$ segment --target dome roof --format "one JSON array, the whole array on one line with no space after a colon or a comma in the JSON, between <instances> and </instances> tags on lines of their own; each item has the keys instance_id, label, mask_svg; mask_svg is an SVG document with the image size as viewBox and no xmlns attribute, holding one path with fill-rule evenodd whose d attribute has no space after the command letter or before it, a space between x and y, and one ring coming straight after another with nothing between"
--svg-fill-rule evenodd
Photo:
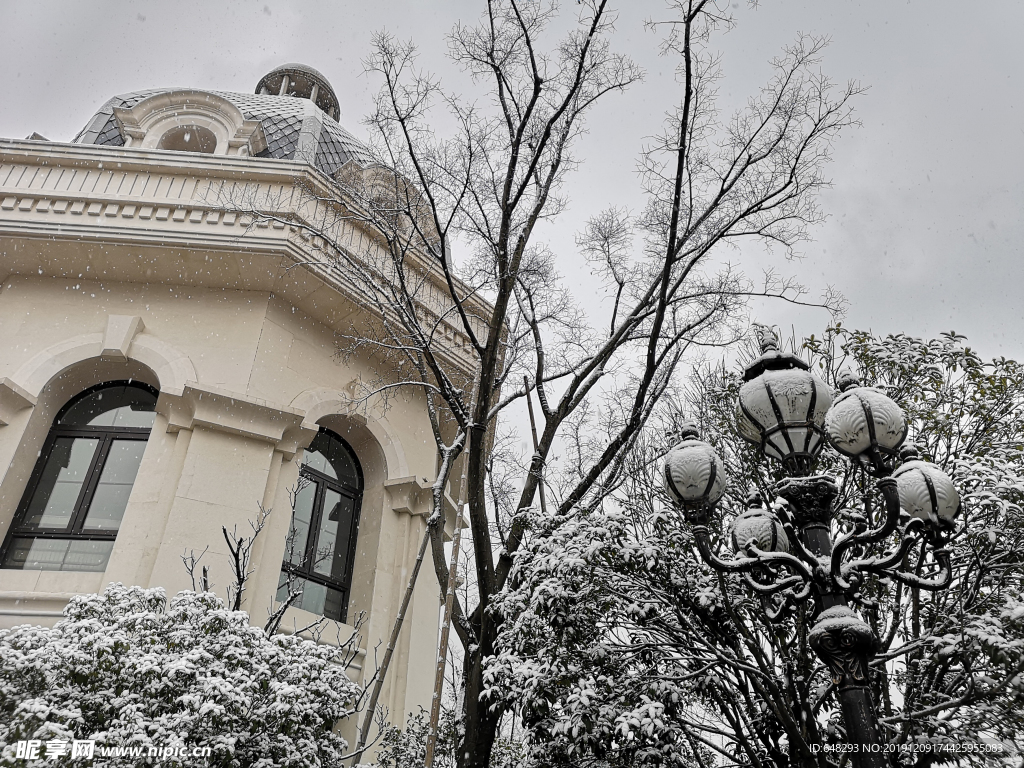
<instances>
[{"instance_id":1,"label":"dome roof","mask_svg":"<svg viewBox=\"0 0 1024 768\"><path fill-rule=\"evenodd\" d=\"M239 109L246 120L259 120L266 137L267 148L256 156L307 162L328 175L332 175L348 161L354 159L366 166L374 161L367 147L337 123L338 101L326 78L313 68L298 64L287 64L273 70L260 80L255 94L209 91L229 101ZM114 107L131 108L143 100L154 95L182 90L178 88L161 88L118 95L106 102L73 141L77 143L111 146L123 146L125 142L114 115Z\"/></svg>"}]
</instances>

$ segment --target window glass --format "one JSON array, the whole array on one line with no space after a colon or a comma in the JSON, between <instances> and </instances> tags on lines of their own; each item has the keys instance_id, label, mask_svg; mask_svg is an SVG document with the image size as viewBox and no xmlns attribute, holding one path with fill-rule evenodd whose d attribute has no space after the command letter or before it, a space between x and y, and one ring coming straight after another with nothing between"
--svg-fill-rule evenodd
<instances>
[{"instance_id":1,"label":"window glass","mask_svg":"<svg viewBox=\"0 0 1024 768\"><path fill-rule=\"evenodd\" d=\"M303 459L303 464L332 478L356 487L361 485L359 474L352 456L343 443L332 436L328 431L322 430L306 450Z\"/></svg>"},{"instance_id":2,"label":"window glass","mask_svg":"<svg viewBox=\"0 0 1024 768\"><path fill-rule=\"evenodd\" d=\"M25 524L44 529L65 529L72 520L79 497L100 440L96 438L59 437L54 442L26 513Z\"/></svg>"},{"instance_id":3,"label":"window glass","mask_svg":"<svg viewBox=\"0 0 1024 768\"><path fill-rule=\"evenodd\" d=\"M155 418L156 395L147 390L133 385L121 385L98 390L77 401L60 416L59 424L63 426L86 426L140 428L151 429Z\"/></svg>"},{"instance_id":4,"label":"window glass","mask_svg":"<svg viewBox=\"0 0 1024 768\"><path fill-rule=\"evenodd\" d=\"M110 447L83 526L86 530L117 530L127 505L129 496L136 478L146 443L140 440L114 440Z\"/></svg>"},{"instance_id":5,"label":"window glass","mask_svg":"<svg viewBox=\"0 0 1024 768\"><path fill-rule=\"evenodd\" d=\"M103 541L45 538L15 537L8 548L3 564L3 568L38 570L104 571L113 545L114 541Z\"/></svg>"},{"instance_id":6,"label":"window glass","mask_svg":"<svg viewBox=\"0 0 1024 768\"><path fill-rule=\"evenodd\" d=\"M312 444L304 453L303 460L303 465L323 473L329 477L337 480L337 474L326 458L321 452L315 450Z\"/></svg>"},{"instance_id":7,"label":"window glass","mask_svg":"<svg viewBox=\"0 0 1024 768\"><path fill-rule=\"evenodd\" d=\"M323 573L337 579L344 579L347 572L349 551L352 538L355 534L354 523L355 504L354 500L329 491L325 495L324 513L321 519L321 542L330 541L330 557L318 564L317 572Z\"/></svg>"},{"instance_id":8,"label":"window glass","mask_svg":"<svg viewBox=\"0 0 1024 768\"><path fill-rule=\"evenodd\" d=\"M285 557L287 562L299 565L303 562L308 539L317 487L315 483L305 482L296 495L294 512L292 522L287 541Z\"/></svg>"},{"instance_id":9,"label":"window glass","mask_svg":"<svg viewBox=\"0 0 1024 768\"><path fill-rule=\"evenodd\" d=\"M167 131L162 135L157 148L165 150L204 153L211 154L215 152L217 144L217 139L215 134L207 128L195 125L177 126Z\"/></svg>"},{"instance_id":10,"label":"window glass","mask_svg":"<svg viewBox=\"0 0 1024 768\"><path fill-rule=\"evenodd\" d=\"M302 590L302 595L292 603L293 606L338 621L344 621L345 603L345 593L339 590L293 575L292 580L292 591ZM277 597L278 602L283 602L287 599L289 573L281 572Z\"/></svg>"},{"instance_id":11,"label":"window glass","mask_svg":"<svg viewBox=\"0 0 1024 768\"><path fill-rule=\"evenodd\" d=\"M338 525L336 515L333 520L330 514L338 505L343 497L337 492L329 488L324 493L323 513L320 518L319 534L317 540L316 558L313 564L314 572L330 576L334 574L334 562L336 557Z\"/></svg>"}]
</instances>

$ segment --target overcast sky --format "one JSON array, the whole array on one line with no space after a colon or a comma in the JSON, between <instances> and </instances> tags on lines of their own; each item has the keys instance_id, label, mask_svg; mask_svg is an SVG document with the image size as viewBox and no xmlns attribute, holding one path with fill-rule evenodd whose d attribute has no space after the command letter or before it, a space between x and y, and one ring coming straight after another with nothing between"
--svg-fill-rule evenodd
<instances>
[{"instance_id":1,"label":"overcast sky","mask_svg":"<svg viewBox=\"0 0 1024 768\"><path fill-rule=\"evenodd\" d=\"M764 0L756 11L737 3L738 27L713 42L723 56L722 97L738 104L768 77L767 61L801 30L832 37L822 68L838 80L856 79L871 89L856 104L863 126L841 137L829 172L836 186L822 198L831 219L816 229L799 262L777 261L816 292L831 282L850 300L848 326L932 336L950 328L965 334L986 356L1005 355L1024 360L1024 322L1021 317L1024 186L1024 49L1019 39L1024 26L1024 2L1000 0L972 6L945 0ZM262 75L280 63L298 61L317 68L331 81L341 101L342 123L359 136L366 136L360 121L378 84L362 72L374 30L385 28L400 37L416 39L426 67L450 79L443 35L455 21L475 19L479 2L431 2L285 2L20 2L0 0L0 71L4 82L0 105L0 136L22 138L35 131L55 141L69 141L102 103L115 94L165 85L251 92ZM620 3L617 48L631 54L648 72L648 78L625 95L610 98L594 115L580 155L585 161L574 184L571 207L554 239L569 273L576 272L571 233L587 216L609 205L643 208L635 164L644 137L656 131L663 113L678 97L672 62L656 56L656 35L644 29L644 19L665 17L661 2ZM819 331L827 321L825 313L769 307L758 309L759 318L807 333ZM760 263L743 264L755 274Z\"/></svg>"}]
</instances>

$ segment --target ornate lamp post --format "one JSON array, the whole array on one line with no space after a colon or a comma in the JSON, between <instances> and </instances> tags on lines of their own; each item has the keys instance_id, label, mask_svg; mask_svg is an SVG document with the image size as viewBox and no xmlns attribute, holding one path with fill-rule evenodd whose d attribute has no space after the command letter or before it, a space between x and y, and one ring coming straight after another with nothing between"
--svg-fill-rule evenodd
<instances>
[{"instance_id":1,"label":"ornate lamp post","mask_svg":"<svg viewBox=\"0 0 1024 768\"><path fill-rule=\"evenodd\" d=\"M775 337L768 332L761 337L761 356L746 368L739 394L738 428L741 435L758 446L762 454L780 462L789 476L773 489L786 503L774 514L755 493L750 497L749 508L734 519L731 534L733 556L715 553L709 529L727 482L722 461L691 425L684 427L679 444L666 456L665 487L692 525L695 542L702 559L718 571L742 574L747 585L763 597L767 617L776 622L797 603L810 602L814 622L807 640L830 670L837 689L854 765L864 768L890 767L870 694L868 668L879 643L869 627L848 605L866 578L888 577L925 590L945 589L952 579L946 539L960 510L960 498L951 480L936 466L920 460L914 448L900 449L908 432L903 410L880 390L862 386L850 372L840 375L838 396L796 356L780 352ZM875 478L885 505L878 511L867 506L854 517L853 530L833 534L837 485L829 476L813 474L819 455L826 442ZM905 554L921 545L928 575L902 570ZM866 546L895 536L895 544L881 555L866 556Z\"/></svg>"}]
</instances>

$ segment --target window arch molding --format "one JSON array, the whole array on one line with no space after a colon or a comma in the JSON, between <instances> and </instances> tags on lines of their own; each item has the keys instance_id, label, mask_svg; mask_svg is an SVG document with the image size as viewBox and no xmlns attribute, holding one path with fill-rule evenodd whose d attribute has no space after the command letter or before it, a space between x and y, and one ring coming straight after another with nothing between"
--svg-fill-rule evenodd
<instances>
[{"instance_id":1,"label":"window arch molding","mask_svg":"<svg viewBox=\"0 0 1024 768\"><path fill-rule=\"evenodd\" d=\"M401 433L393 426L385 415L381 414L372 406L366 414L352 412L352 397L339 391L326 388L311 388L300 393L290 403L290 407L305 412L305 422L315 429L335 423L339 434L354 426L364 429L379 451L383 454L382 482L409 477L413 473L404 449Z\"/></svg>"},{"instance_id":2,"label":"window arch molding","mask_svg":"<svg viewBox=\"0 0 1024 768\"><path fill-rule=\"evenodd\" d=\"M138 379L108 381L85 388L65 403L54 416L0 552L0 567L31 570L104 571L154 424L158 389Z\"/></svg>"},{"instance_id":3,"label":"window arch molding","mask_svg":"<svg viewBox=\"0 0 1024 768\"><path fill-rule=\"evenodd\" d=\"M34 397L41 397L45 388L65 375L75 367L92 361L100 362L103 349L109 344L103 333L78 335L53 345L39 352L19 368L11 379ZM126 361L139 363L150 371L160 390L180 395L186 384L197 380L196 369L187 355L154 336L140 333L127 346Z\"/></svg>"},{"instance_id":4,"label":"window arch molding","mask_svg":"<svg viewBox=\"0 0 1024 768\"><path fill-rule=\"evenodd\" d=\"M147 149L165 149L170 136L175 138L173 149L187 148L184 135L191 126L196 129L197 150L206 154L252 156L266 149L267 143L261 124L256 120L246 120L239 108L225 98L206 91L188 89L159 93L142 100L131 108L115 107L114 114L126 146Z\"/></svg>"}]
</instances>

